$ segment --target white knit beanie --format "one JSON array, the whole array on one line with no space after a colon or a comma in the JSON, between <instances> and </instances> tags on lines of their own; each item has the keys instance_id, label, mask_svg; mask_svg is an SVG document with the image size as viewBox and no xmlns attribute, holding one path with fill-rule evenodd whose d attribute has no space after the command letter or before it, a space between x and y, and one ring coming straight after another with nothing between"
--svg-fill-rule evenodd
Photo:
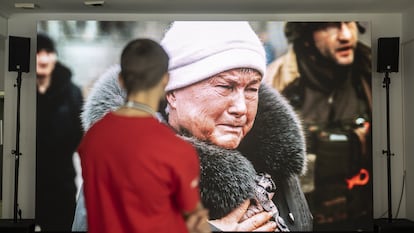
<instances>
[{"instance_id":1,"label":"white knit beanie","mask_svg":"<svg viewBox=\"0 0 414 233\"><path fill-rule=\"evenodd\" d=\"M265 52L262 43L250 26L248 22L230 21L175 21L162 39L161 44L170 56L169 69L170 79L164 91L173 90L187 86L203 80L224 71L236 68L251 68L256 70L264 76L266 64Z\"/></svg>"}]
</instances>

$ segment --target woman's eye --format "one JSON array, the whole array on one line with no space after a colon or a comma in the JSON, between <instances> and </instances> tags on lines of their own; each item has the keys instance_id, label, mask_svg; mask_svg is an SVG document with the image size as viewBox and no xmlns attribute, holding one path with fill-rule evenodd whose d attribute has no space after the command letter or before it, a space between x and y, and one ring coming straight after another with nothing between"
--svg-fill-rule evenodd
<instances>
[{"instance_id":1,"label":"woman's eye","mask_svg":"<svg viewBox=\"0 0 414 233\"><path fill-rule=\"evenodd\" d=\"M231 90L232 88L232 86L226 85L218 85L218 87L225 89Z\"/></svg>"},{"instance_id":2,"label":"woman's eye","mask_svg":"<svg viewBox=\"0 0 414 233\"><path fill-rule=\"evenodd\" d=\"M246 90L253 92L257 92L258 90L258 88L249 88Z\"/></svg>"}]
</instances>

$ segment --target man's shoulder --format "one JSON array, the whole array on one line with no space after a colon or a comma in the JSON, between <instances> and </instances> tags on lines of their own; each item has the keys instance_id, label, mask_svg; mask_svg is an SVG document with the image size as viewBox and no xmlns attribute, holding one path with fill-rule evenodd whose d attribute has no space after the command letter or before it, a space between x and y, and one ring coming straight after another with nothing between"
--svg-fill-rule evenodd
<instances>
[{"instance_id":1,"label":"man's shoulder","mask_svg":"<svg viewBox=\"0 0 414 233\"><path fill-rule=\"evenodd\" d=\"M280 91L284 89L287 85L300 76L295 53L292 47L287 52L279 57L267 66L265 77L265 82L276 89Z\"/></svg>"},{"instance_id":2,"label":"man's shoulder","mask_svg":"<svg viewBox=\"0 0 414 233\"><path fill-rule=\"evenodd\" d=\"M270 70L276 70L281 66L282 66L288 62L289 58L291 55L291 53L289 51L285 53L277 58L267 65L267 71Z\"/></svg>"}]
</instances>

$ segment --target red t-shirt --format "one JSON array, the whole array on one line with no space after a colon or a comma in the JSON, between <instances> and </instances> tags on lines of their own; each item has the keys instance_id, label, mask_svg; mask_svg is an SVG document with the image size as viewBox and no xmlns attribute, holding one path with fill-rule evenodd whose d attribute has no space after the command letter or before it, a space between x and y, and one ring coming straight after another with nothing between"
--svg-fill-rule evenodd
<instances>
[{"instance_id":1,"label":"red t-shirt","mask_svg":"<svg viewBox=\"0 0 414 233\"><path fill-rule=\"evenodd\" d=\"M190 211L194 209L199 201L199 190L198 185L200 169L198 157L194 148L188 143L176 136L172 130L152 117L129 117L108 113L99 121L95 123L85 135L78 149L81 158L82 172L84 183L84 190L88 221L88 233L102 233L106 232L115 233L122 232L126 233L151 232L187 232L185 222L182 216L182 211Z\"/></svg>"}]
</instances>

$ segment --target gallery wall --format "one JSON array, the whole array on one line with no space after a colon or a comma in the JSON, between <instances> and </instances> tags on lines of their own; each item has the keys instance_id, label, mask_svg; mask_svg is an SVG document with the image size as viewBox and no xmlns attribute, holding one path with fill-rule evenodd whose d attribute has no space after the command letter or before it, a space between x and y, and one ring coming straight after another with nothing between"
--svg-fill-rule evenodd
<instances>
[{"instance_id":1,"label":"gallery wall","mask_svg":"<svg viewBox=\"0 0 414 233\"><path fill-rule=\"evenodd\" d=\"M7 34L7 19L4 18L0 16L0 36L6 36Z\"/></svg>"},{"instance_id":2,"label":"gallery wall","mask_svg":"<svg viewBox=\"0 0 414 233\"><path fill-rule=\"evenodd\" d=\"M402 14L394 14L287 14L273 15L269 14L261 15L172 15L161 14L163 15L105 14L88 15L80 14L33 14L15 15L7 20L8 35L24 36L32 38L31 43L30 72L23 74L21 105L21 118L20 145L22 156L20 160L19 193L19 205L23 212L23 218L34 218L35 172L35 138L36 128L35 111L36 91L35 68L35 49L36 27L39 20L135 20L189 20L193 19L204 20L290 20L301 21L334 20L339 21L354 20L371 22L373 59L376 57L377 37L402 37ZM382 86L383 74L374 72L372 77L373 99L373 144L374 218L386 217L387 205L387 194L386 157L382 152L386 147L385 91ZM3 218L13 217L13 210L14 158L11 153L15 146L16 104L16 90L14 86L17 73L4 71L5 83L5 111L3 172L3 207L2 214ZM400 198L400 191L402 187L406 160L404 157L403 126L402 86L401 72L391 74L390 98L393 103L390 108L391 120L391 137L392 151L395 155L392 162L393 204L393 212L395 216ZM408 202L403 195L398 217L406 217ZM376 59L374 59L372 67L376 67Z\"/></svg>"},{"instance_id":3,"label":"gallery wall","mask_svg":"<svg viewBox=\"0 0 414 233\"><path fill-rule=\"evenodd\" d=\"M404 128L404 152L406 160L405 162L406 168L406 193L407 201L406 206L410 207L414 206L414 198L409 198L414 196L414 186L412 182L414 179L414 169L410 168L414 162L414 145L412 141L414 137L414 123L412 120L414 116L414 108L412 103L410 100L414 99L414 58L414 31L411 25L414 20L414 8L405 11L402 18L403 32L402 38L403 38L401 51L402 55L402 73L403 81L402 85L403 89L403 96ZM407 208L406 213L406 217L412 220L414 219L414 208Z\"/></svg>"}]
</instances>

